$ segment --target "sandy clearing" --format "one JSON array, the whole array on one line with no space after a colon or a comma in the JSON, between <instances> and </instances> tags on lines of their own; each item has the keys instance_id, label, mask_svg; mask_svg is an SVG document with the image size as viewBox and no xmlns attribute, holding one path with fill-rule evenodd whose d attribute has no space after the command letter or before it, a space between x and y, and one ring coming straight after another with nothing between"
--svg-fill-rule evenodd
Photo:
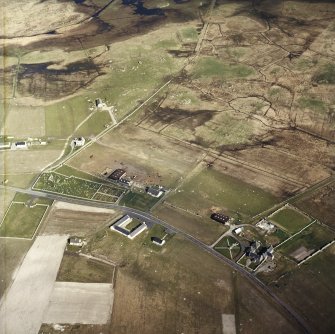
<instances>
[{"instance_id":1,"label":"sandy clearing","mask_svg":"<svg viewBox=\"0 0 335 334\"><path fill-rule=\"evenodd\" d=\"M0 333L13 334L37 334L42 323L43 314L48 304L50 297L66 244L67 236L54 235L54 236L38 236L28 252L21 266L18 270L14 281L7 294L1 299L0 310Z\"/></svg>"},{"instance_id":2,"label":"sandy clearing","mask_svg":"<svg viewBox=\"0 0 335 334\"><path fill-rule=\"evenodd\" d=\"M99 208L88 206L74 204L70 203L62 202L55 202L54 207L56 209L61 209L74 211L87 212L104 213L108 213L112 214L116 211L115 210L109 209Z\"/></svg>"},{"instance_id":3,"label":"sandy clearing","mask_svg":"<svg viewBox=\"0 0 335 334\"><path fill-rule=\"evenodd\" d=\"M222 314L222 324L223 334L236 334L235 317L235 315L233 314Z\"/></svg>"},{"instance_id":4,"label":"sandy clearing","mask_svg":"<svg viewBox=\"0 0 335 334\"><path fill-rule=\"evenodd\" d=\"M50 302L44 316L43 322L49 324L58 323L77 324L75 323L88 324L103 324L107 323L111 314L112 310L114 294L112 284L98 283L57 282L56 282L50 298Z\"/></svg>"}]
</instances>

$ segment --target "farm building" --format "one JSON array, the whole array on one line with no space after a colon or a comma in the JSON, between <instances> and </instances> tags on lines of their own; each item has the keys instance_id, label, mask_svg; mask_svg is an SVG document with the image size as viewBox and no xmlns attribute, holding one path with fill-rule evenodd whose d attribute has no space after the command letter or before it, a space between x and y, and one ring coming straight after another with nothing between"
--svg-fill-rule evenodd
<instances>
[{"instance_id":1,"label":"farm building","mask_svg":"<svg viewBox=\"0 0 335 334\"><path fill-rule=\"evenodd\" d=\"M151 236L151 240L155 245L162 246L164 245L166 241L163 239L161 239L157 237L153 236L152 238Z\"/></svg>"},{"instance_id":2,"label":"farm building","mask_svg":"<svg viewBox=\"0 0 335 334\"><path fill-rule=\"evenodd\" d=\"M81 147L85 145L85 138L81 137L77 138L74 138L71 143L71 146L76 147Z\"/></svg>"},{"instance_id":3,"label":"farm building","mask_svg":"<svg viewBox=\"0 0 335 334\"><path fill-rule=\"evenodd\" d=\"M229 220L229 217L224 215L225 214L217 213L212 213L210 217L211 219L224 224Z\"/></svg>"},{"instance_id":4,"label":"farm building","mask_svg":"<svg viewBox=\"0 0 335 334\"><path fill-rule=\"evenodd\" d=\"M147 228L147 226L145 222L140 223L137 227L132 230L127 229L126 226L133 221L133 218L128 215L125 215L110 227L110 229L118 232L123 235L128 237L129 239L133 239Z\"/></svg>"},{"instance_id":5,"label":"farm building","mask_svg":"<svg viewBox=\"0 0 335 334\"><path fill-rule=\"evenodd\" d=\"M146 190L147 194L148 194L153 197L159 198L164 192L164 191L163 187L159 186L160 187L147 187Z\"/></svg>"},{"instance_id":6,"label":"farm building","mask_svg":"<svg viewBox=\"0 0 335 334\"><path fill-rule=\"evenodd\" d=\"M21 142L17 142L14 144L16 149L27 149L28 147L28 146L27 142L23 141L19 141Z\"/></svg>"},{"instance_id":7,"label":"farm building","mask_svg":"<svg viewBox=\"0 0 335 334\"><path fill-rule=\"evenodd\" d=\"M98 98L95 100L96 107L99 108L100 108L104 106L104 102L103 104L102 99Z\"/></svg>"},{"instance_id":8,"label":"farm building","mask_svg":"<svg viewBox=\"0 0 335 334\"><path fill-rule=\"evenodd\" d=\"M245 248L245 252L246 256L250 259L251 262L260 262L264 260L271 259L273 259L274 255L273 254L274 250L272 245L268 246L270 247L262 246L262 244L258 241L252 241L249 246Z\"/></svg>"},{"instance_id":9,"label":"farm building","mask_svg":"<svg viewBox=\"0 0 335 334\"><path fill-rule=\"evenodd\" d=\"M75 237L70 237L68 240L68 244L73 246L77 246L81 247L83 244L83 240L81 238Z\"/></svg>"},{"instance_id":10,"label":"farm building","mask_svg":"<svg viewBox=\"0 0 335 334\"><path fill-rule=\"evenodd\" d=\"M235 234L238 235L243 231L243 227L239 227L233 230L234 235Z\"/></svg>"},{"instance_id":11,"label":"farm building","mask_svg":"<svg viewBox=\"0 0 335 334\"><path fill-rule=\"evenodd\" d=\"M265 219L263 219L257 223L256 226L265 231L269 233L274 232L276 230L276 226Z\"/></svg>"},{"instance_id":12,"label":"farm building","mask_svg":"<svg viewBox=\"0 0 335 334\"><path fill-rule=\"evenodd\" d=\"M126 176L126 171L122 169L117 169L113 171L108 177L110 179L115 180L119 180Z\"/></svg>"}]
</instances>

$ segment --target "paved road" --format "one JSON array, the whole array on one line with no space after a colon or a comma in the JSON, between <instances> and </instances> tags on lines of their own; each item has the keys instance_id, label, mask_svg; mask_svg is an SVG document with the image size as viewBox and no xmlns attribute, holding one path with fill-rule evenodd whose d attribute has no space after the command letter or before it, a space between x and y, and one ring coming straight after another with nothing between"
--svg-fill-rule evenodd
<instances>
[{"instance_id":1,"label":"paved road","mask_svg":"<svg viewBox=\"0 0 335 334\"><path fill-rule=\"evenodd\" d=\"M88 200L64 196L56 194L43 192L30 189L23 189L7 186L0 185L0 188L6 188L18 192L49 199L64 202L87 206L121 210L123 212L141 220L145 220L148 224L158 224L173 232L182 236L203 250L225 263L253 283L259 289L265 292L275 303L279 305L286 314L299 325L304 333L311 333L310 329L304 318L303 318L292 308L273 293L271 289L260 280L256 276L226 257L216 251L210 246L189 234L167 223L148 213L135 209L118 205L119 204L104 203Z\"/></svg>"}]
</instances>

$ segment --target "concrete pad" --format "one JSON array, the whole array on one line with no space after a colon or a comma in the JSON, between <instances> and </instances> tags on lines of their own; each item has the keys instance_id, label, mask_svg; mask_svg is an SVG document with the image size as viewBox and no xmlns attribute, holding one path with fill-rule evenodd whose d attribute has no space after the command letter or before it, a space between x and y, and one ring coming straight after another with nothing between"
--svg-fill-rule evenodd
<instances>
[{"instance_id":1,"label":"concrete pad","mask_svg":"<svg viewBox=\"0 0 335 334\"><path fill-rule=\"evenodd\" d=\"M43 321L44 323L53 324L53 323L74 324L78 323L85 324L103 324L107 323L111 315L114 297L112 284L96 283L59 282L56 282L51 296L49 305L45 313Z\"/></svg>"},{"instance_id":2,"label":"concrete pad","mask_svg":"<svg viewBox=\"0 0 335 334\"><path fill-rule=\"evenodd\" d=\"M18 270L13 283L8 292L2 298L0 304L0 333L11 334L37 334L42 323L43 314L48 304L50 295L52 291L56 277L61 261L66 243L67 236L54 235L54 236L38 236L28 252L21 266Z\"/></svg>"},{"instance_id":3,"label":"concrete pad","mask_svg":"<svg viewBox=\"0 0 335 334\"><path fill-rule=\"evenodd\" d=\"M222 314L222 324L223 334L236 334L235 315L233 314Z\"/></svg>"}]
</instances>

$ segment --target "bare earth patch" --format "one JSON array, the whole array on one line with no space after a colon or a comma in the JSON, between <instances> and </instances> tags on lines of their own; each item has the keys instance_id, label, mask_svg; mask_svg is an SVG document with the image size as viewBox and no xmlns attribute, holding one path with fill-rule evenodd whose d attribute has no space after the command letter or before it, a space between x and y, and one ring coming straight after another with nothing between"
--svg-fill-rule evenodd
<instances>
[{"instance_id":1,"label":"bare earth patch","mask_svg":"<svg viewBox=\"0 0 335 334\"><path fill-rule=\"evenodd\" d=\"M314 252L314 249L308 250L306 247L302 246L290 254L290 256L295 258L299 262L303 260L307 257Z\"/></svg>"}]
</instances>

